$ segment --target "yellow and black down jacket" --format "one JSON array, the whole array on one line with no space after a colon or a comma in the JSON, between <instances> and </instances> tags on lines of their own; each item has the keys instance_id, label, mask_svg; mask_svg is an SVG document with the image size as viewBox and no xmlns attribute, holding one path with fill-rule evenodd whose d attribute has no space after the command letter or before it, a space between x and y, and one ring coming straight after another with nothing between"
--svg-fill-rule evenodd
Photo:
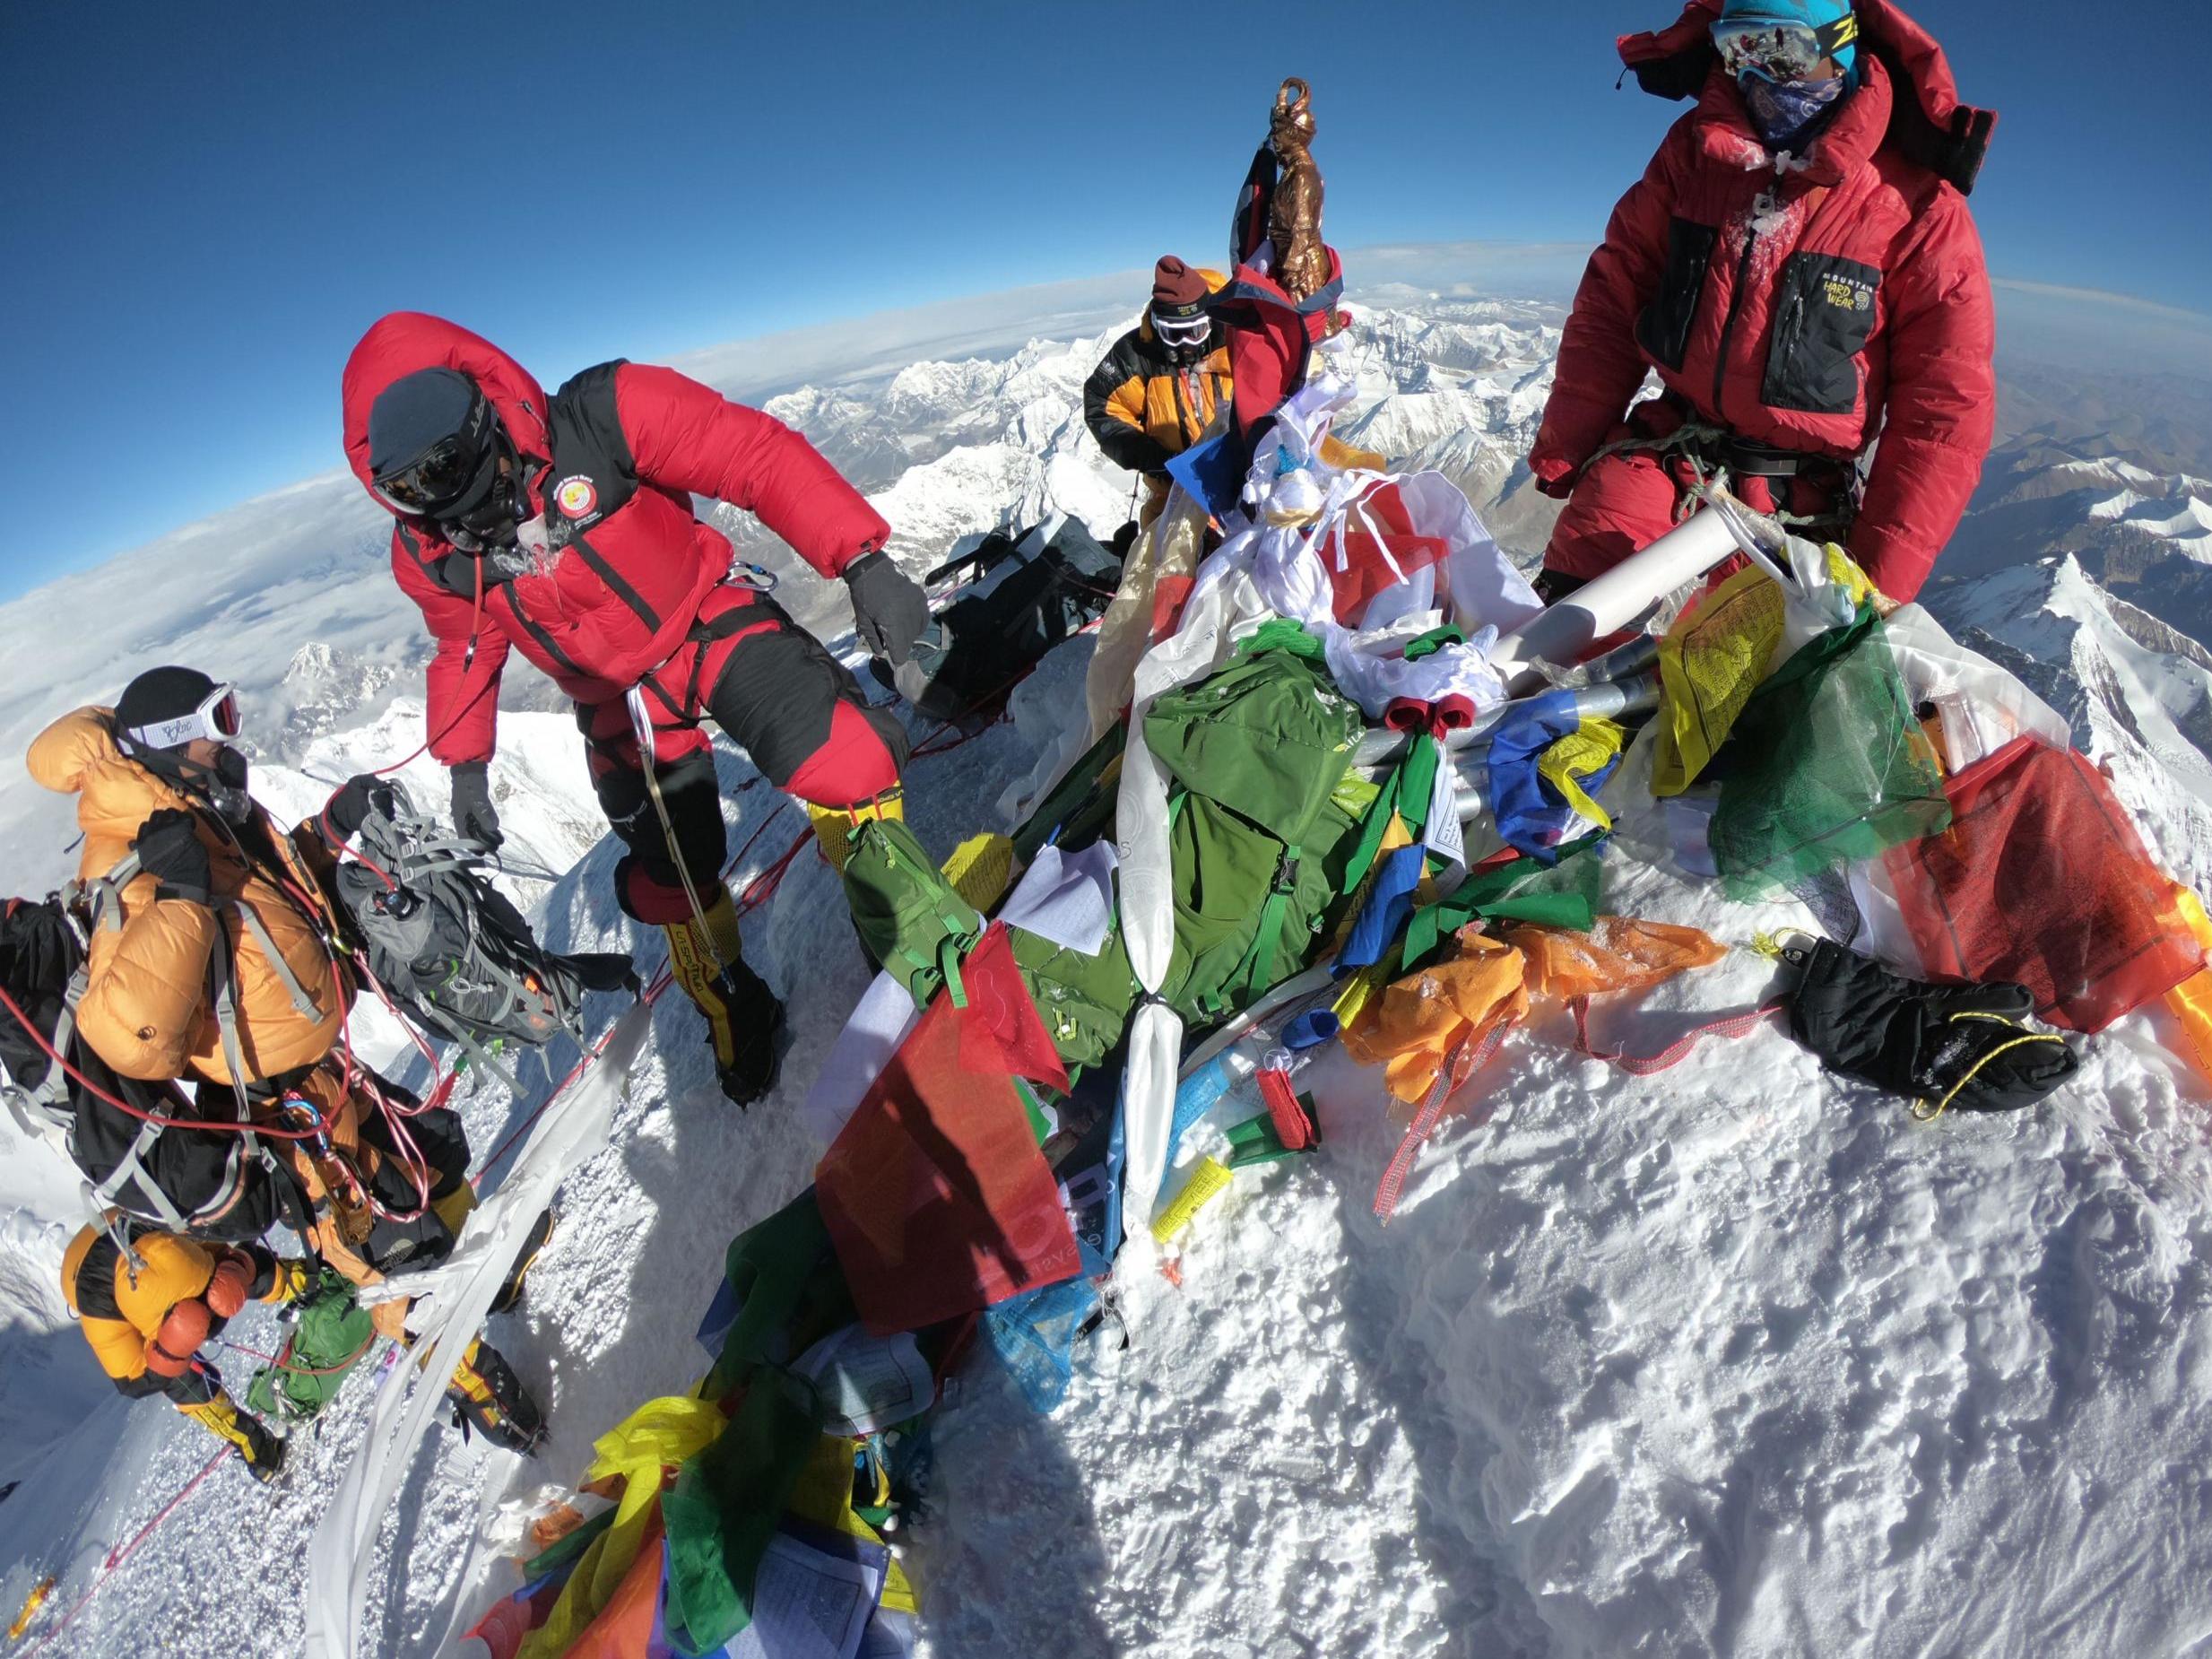
<instances>
[{"instance_id":1,"label":"yellow and black down jacket","mask_svg":"<svg viewBox=\"0 0 2212 1659\"><path fill-rule=\"evenodd\" d=\"M95 1226L82 1229L65 1250L61 1276L65 1300L100 1366L124 1394L137 1396L166 1392L181 1403L194 1403L208 1394L207 1387L187 1373L166 1375L149 1364L150 1352L178 1307L204 1297L222 1259L234 1259L249 1299L278 1301L273 1260L265 1250L238 1251L162 1231L147 1232L133 1241L135 1262L127 1262L108 1233Z\"/></svg>"},{"instance_id":2,"label":"yellow and black down jacket","mask_svg":"<svg viewBox=\"0 0 2212 1659\"><path fill-rule=\"evenodd\" d=\"M255 839L266 847L259 861L244 858L203 809L198 837L209 854L215 908L156 896L157 877L143 873L122 892L122 927L96 929L89 947L89 985L76 1014L78 1032L102 1060L125 1077L159 1081L193 1076L230 1083L210 970L216 950L225 950L232 970L244 1082L274 1078L321 1061L336 1044L351 988L324 942L329 915L320 882L327 858L308 829L289 836L261 815ZM34 740L26 760L32 777L48 789L75 795L82 843L80 878L96 882L123 862L145 820L162 808L191 809L195 803L119 751L109 710L88 707L61 717ZM249 906L293 980L314 1007L302 1012L242 913Z\"/></svg>"},{"instance_id":3,"label":"yellow and black down jacket","mask_svg":"<svg viewBox=\"0 0 2212 1659\"><path fill-rule=\"evenodd\" d=\"M1218 344L1199 364L1176 364L1156 336L1149 315L1137 327L1122 336L1089 378L1085 387L1085 419L1089 432L1110 460L1132 471L1153 474L1204 436L1216 413L1231 398L1232 386L1227 345ZM1211 289L1218 290L1224 281L1217 273L1202 273Z\"/></svg>"}]
</instances>

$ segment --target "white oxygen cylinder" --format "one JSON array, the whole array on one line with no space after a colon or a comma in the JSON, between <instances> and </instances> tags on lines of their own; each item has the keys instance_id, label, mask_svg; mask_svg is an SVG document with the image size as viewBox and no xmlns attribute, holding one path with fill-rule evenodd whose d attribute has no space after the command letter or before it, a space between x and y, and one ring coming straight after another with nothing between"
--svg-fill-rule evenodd
<instances>
[{"instance_id":1,"label":"white oxygen cylinder","mask_svg":"<svg viewBox=\"0 0 2212 1659\"><path fill-rule=\"evenodd\" d=\"M1554 604L1516 632L1501 638L1490 653L1490 663L1516 694L1527 695L1545 683L1536 664L1572 664L1597 641L1625 628L1667 595L1696 579L1739 551L1724 517L1709 507L1620 564Z\"/></svg>"}]
</instances>

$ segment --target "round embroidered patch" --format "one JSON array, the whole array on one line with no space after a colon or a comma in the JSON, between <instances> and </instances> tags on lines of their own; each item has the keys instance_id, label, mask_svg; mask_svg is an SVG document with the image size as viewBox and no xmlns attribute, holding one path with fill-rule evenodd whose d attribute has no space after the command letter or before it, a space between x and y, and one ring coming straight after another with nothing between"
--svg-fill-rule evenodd
<instances>
[{"instance_id":1,"label":"round embroidered patch","mask_svg":"<svg viewBox=\"0 0 2212 1659\"><path fill-rule=\"evenodd\" d=\"M589 478L580 474L570 476L560 481L554 492L554 501L563 515L573 520L582 520L593 515L596 508L597 499L595 486Z\"/></svg>"}]
</instances>

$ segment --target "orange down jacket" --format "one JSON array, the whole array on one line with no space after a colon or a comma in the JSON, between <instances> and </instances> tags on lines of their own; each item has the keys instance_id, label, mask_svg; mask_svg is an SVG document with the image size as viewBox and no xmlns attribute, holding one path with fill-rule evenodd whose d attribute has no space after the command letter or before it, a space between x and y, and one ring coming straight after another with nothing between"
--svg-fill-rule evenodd
<instances>
[{"instance_id":1,"label":"orange down jacket","mask_svg":"<svg viewBox=\"0 0 2212 1659\"><path fill-rule=\"evenodd\" d=\"M1086 427L1108 459L1132 471L1153 474L1202 438L1232 392L1228 354L1225 338L1217 324L1217 343L1199 363L1179 365L1155 334L1149 311L1137 326L1121 337L1090 376L1085 390ZM1219 272L1199 271L1210 291L1219 292L1227 281Z\"/></svg>"},{"instance_id":2,"label":"orange down jacket","mask_svg":"<svg viewBox=\"0 0 2212 1659\"><path fill-rule=\"evenodd\" d=\"M199 837L210 857L214 907L155 897L157 878L141 874L121 894L122 927L96 929L90 943L88 986L76 1015L82 1039L117 1073L146 1081L196 1077L230 1082L212 987L211 968L220 949L232 963L244 1082L269 1079L321 1061L337 1043L351 988L325 945L317 847L308 830L289 837L262 816L277 868L265 871L243 859L203 808ZM80 879L102 879L127 856L143 823L159 809L191 809L192 800L120 752L109 710L89 707L63 717L34 739L26 760L32 777L48 789L75 795L82 842ZM242 913L249 906L315 1012L301 1012Z\"/></svg>"}]
</instances>

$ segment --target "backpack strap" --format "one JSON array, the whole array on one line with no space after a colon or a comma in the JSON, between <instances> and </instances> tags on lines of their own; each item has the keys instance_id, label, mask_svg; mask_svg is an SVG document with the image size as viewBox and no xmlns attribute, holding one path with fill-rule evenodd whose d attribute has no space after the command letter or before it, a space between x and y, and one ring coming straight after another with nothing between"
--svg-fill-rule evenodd
<instances>
[{"instance_id":1,"label":"backpack strap","mask_svg":"<svg viewBox=\"0 0 2212 1659\"><path fill-rule=\"evenodd\" d=\"M933 917L945 930L933 952L927 956L903 948L896 952L898 959L911 968L937 976L957 1009L965 1009L969 1003L959 966L968 951L980 941L982 929L969 926L976 914L946 883L941 871L925 864L917 866L895 835L885 835L880 839L886 856L918 878L920 890L939 893ZM871 825L865 821L861 827L864 834Z\"/></svg>"},{"instance_id":2,"label":"backpack strap","mask_svg":"<svg viewBox=\"0 0 2212 1659\"><path fill-rule=\"evenodd\" d=\"M229 902L224 908L235 910L287 994L296 1012L308 1019L318 1021L325 1016L306 988L301 985L271 936L256 907L241 898Z\"/></svg>"},{"instance_id":3,"label":"backpack strap","mask_svg":"<svg viewBox=\"0 0 2212 1659\"><path fill-rule=\"evenodd\" d=\"M1279 861L1267 899L1263 901L1258 927L1252 943L1230 977L1229 985L1262 990L1274 984L1276 964L1291 899L1296 890L1304 850L1297 845L1286 845Z\"/></svg>"},{"instance_id":4,"label":"backpack strap","mask_svg":"<svg viewBox=\"0 0 2212 1659\"><path fill-rule=\"evenodd\" d=\"M124 890L143 872L139 855L134 848L104 876L72 886L71 897L81 901L90 912L91 932L122 930L121 896Z\"/></svg>"},{"instance_id":5,"label":"backpack strap","mask_svg":"<svg viewBox=\"0 0 2212 1659\"><path fill-rule=\"evenodd\" d=\"M53 1064L37 1088L25 1088L0 1072L0 1093L20 1126L32 1138L65 1141L74 1125L66 1073L60 1064ZM74 1032L75 1012L89 983L89 969L82 960L68 982L51 1039L51 1047L57 1055L66 1055Z\"/></svg>"},{"instance_id":6,"label":"backpack strap","mask_svg":"<svg viewBox=\"0 0 2212 1659\"><path fill-rule=\"evenodd\" d=\"M235 978L231 953L220 949L211 954L210 976L222 1050L237 1106L237 1121L242 1125L252 1123L252 1105L246 1081L246 1067L239 1039L234 989ZM248 1151L258 1153L264 1149L260 1138L248 1127L239 1137Z\"/></svg>"},{"instance_id":7,"label":"backpack strap","mask_svg":"<svg viewBox=\"0 0 2212 1659\"><path fill-rule=\"evenodd\" d=\"M164 1132L162 1125L143 1122L133 1143L107 1178L91 1188L94 1198L102 1207L118 1207L140 1213L152 1212L171 1231L185 1231L190 1222L146 1170L143 1162ZM228 1155L223 1191L227 1195L238 1182L244 1148L234 1144ZM134 1184L143 1203L126 1203L123 1189Z\"/></svg>"}]
</instances>

